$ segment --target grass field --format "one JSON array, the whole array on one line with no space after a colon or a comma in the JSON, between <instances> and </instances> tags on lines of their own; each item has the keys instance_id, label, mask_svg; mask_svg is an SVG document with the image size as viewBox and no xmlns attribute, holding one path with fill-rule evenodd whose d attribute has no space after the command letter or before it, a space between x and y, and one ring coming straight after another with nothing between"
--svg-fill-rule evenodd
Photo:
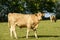
<instances>
[{"instance_id":1,"label":"grass field","mask_svg":"<svg viewBox=\"0 0 60 40\"><path fill-rule=\"evenodd\" d=\"M31 30L29 34L29 39L27 39L25 38L26 32L26 28L19 29L21 28L16 27L16 31L18 36L18 39L14 39L14 38L11 39L9 33L9 29L7 23L8 22L3 22L1 23L0 21L0 40L56 40L60 40L60 20L56 20L58 21L56 23L52 22L49 21L51 20L43 20L45 21L41 21L39 24L39 26L37 30L38 38L38 39L35 38L34 36L34 32Z\"/></svg>"}]
</instances>

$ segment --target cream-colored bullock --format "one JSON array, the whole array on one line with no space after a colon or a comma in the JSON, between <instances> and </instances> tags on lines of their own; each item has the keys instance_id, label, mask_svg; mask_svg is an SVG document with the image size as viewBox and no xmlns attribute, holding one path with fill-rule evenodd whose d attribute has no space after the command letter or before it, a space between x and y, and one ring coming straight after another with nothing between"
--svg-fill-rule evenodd
<instances>
[{"instance_id":1,"label":"cream-colored bullock","mask_svg":"<svg viewBox=\"0 0 60 40\"><path fill-rule=\"evenodd\" d=\"M39 21L42 19L43 14L40 13L42 12L39 12L35 14L23 14L13 13L9 13L8 16L8 25L10 29L10 34L11 38L13 33L14 35L14 36L17 40L17 35L15 29L16 25L20 27L21 28L22 28L26 27L27 29L26 39L27 37L28 39L28 34L31 28L32 29L36 32L34 32L35 34L36 39L37 37L37 35L36 30L38 26Z\"/></svg>"},{"instance_id":2,"label":"cream-colored bullock","mask_svg":"<svg viewBox=\"0 0 60 40\"><path fill-rule=\"evenodd\" d=\"M51 15L50 18L51 22L56 22L56 15Z\"/></svg>"}]
</instances>

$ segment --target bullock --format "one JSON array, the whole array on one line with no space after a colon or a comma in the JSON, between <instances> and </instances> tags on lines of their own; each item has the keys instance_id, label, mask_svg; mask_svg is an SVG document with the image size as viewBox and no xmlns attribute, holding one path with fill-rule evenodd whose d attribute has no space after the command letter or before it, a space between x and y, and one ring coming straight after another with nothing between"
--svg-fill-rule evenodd
<instances>
[{"instance_id":1,"label":"bullock","mask_svg":"<svg viewBox=\"0 0 60 40\"><path fill-rule=\"evenodd\" d=\"M56 15L51 15L50 18L51 22L56 22Z\"/></svg>"},{"instance_id":2,"label":"bullock","mask_svg":"<svg viewBox=\"0 0 60 40\"><path fill-rule=\"evenodd\" d=\"M43 14L40 12L39 12L35 14L25 14L13 13L9 13L8 16L8 24L10 31L10 35L12 38L12 33L17 40L17 35L15 29L16 26L21 27L19 28L23 28L26 27L27 29L26 39L27 37L28 39L28 34L31 28L32 29L33 29L35 37L38 38L37 35L37 30L36 30L38 26L39 22L42 18Z\"/></svg>"}]
</instances>

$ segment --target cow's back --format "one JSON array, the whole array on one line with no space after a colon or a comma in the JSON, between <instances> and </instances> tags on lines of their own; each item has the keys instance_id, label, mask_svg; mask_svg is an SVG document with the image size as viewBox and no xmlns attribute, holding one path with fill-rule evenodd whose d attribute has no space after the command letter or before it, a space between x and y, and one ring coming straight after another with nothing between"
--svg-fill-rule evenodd
<instances>
[{"instance_id":1,"label":"cow's back","mask_svg":"<svg viewBox=\"0 0 60 40\"><path fill-rule=\"evenodd\" d=\"M9 20L10 24L14 24L13 23L19 26L23 25L27 25L30 21L30 15L26 14L22 14L14 13L9 13L8 18L8 22Z\"/></svg>"}]
</instances>

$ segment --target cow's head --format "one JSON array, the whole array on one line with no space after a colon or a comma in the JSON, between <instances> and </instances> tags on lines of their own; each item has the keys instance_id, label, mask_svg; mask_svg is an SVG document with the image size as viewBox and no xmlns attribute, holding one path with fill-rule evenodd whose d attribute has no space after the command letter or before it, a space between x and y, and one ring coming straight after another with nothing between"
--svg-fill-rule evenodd
<instances>
[{"instance_id":1,"label":"cow's head","mask_svg":"<svg viewBox=\"0 0 60 40\"><path fill-rule=\"evenodd\" d=\"M44 14L40 12L39 12L37 13L36 14L36 15L38 19L38 20L42 20L42 18Z\"/></svg>"}]
</instances>

